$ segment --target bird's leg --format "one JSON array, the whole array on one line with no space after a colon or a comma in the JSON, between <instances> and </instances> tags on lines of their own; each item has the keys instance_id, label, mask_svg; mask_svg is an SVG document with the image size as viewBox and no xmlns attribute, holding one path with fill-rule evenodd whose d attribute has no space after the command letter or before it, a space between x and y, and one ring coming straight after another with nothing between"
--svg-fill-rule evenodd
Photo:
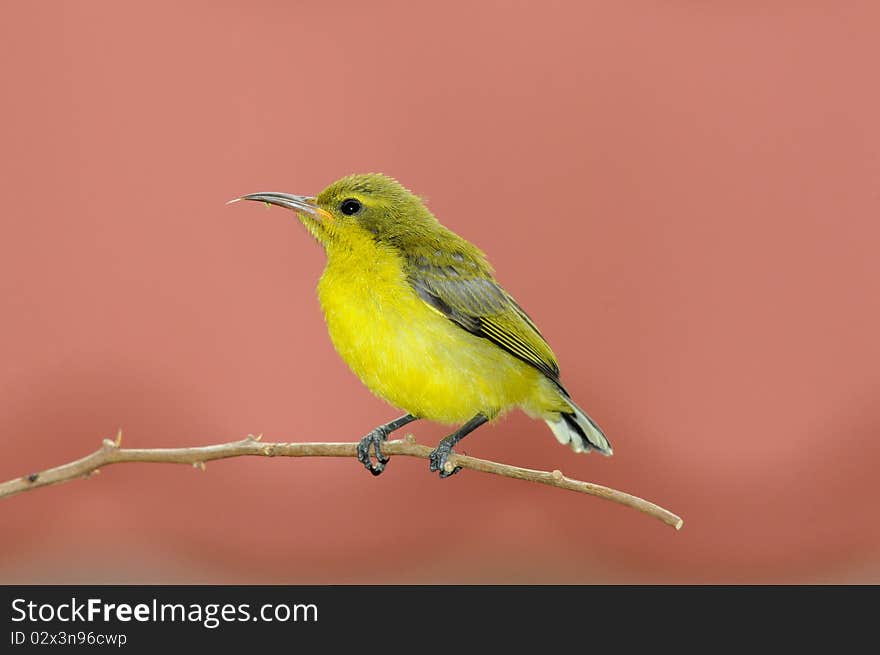
<instances>
[{"instance_id":1,"label":"bird's leg","mask_svg":"<svg viewBox=\"0 0 880 655\"><path fill-rule=\"evenodd\" d=\"M462 467L456 467L450 472L446 471L445 466L449 457L453 452L453 447L462 439L467 435L488 421L488 417L481 413L471 419L452 434L442 439L435 450L429 455L430 467L430 471L440 471L440 478L446 478L458 472Z\"/></svg>"},{"instance_id":2,"label":"bird's leg","mask_svg":"<svg viewBox=\"0 0 880 655\"><path fill-rule=\"evenodd\" d=\"M378 427L360 440L357 450L357 458L374 476L382 473L389 458L382 454L380 448L381 443L385 441L390 433L416 420L415 416L408 414ZM372 444L377 464L373 465L370 455L370 448Z\"/></svg>"}]
</instances>

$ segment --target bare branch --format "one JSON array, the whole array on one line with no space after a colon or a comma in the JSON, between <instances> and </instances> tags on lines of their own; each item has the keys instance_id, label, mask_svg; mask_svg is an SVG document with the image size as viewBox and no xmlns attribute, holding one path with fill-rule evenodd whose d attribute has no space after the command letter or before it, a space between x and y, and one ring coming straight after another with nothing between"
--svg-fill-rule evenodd
<instances>
[{"instance_id":1,"label":"bare branch","mask_svg":"<svg viewBox=\"0 0 880 655\"><path fill-rule=\"evenodd\" d=\"M204 469L205 461L245 456L282 457L357 457L357 443L264 443L257 437L251 436L239 441L199 447L140 449L121 448L121 431L115 440L105 439L100 449L78 460L36 473L0 483L0 498L80 478L88 478L107 465L131 462L141 462L187 464ZM607 487L565 477L559 469L552 472L533 470L457 454L453 454L447 465L533 482L596 496L631 507L656 518L678 530L684 523L680 517L657 505L638 497ZM385 455L407 456L427 459L432 451L430 447L418 444L411 434L404 439L388 441L381 448Z\"/></svg>"}]
</instances>

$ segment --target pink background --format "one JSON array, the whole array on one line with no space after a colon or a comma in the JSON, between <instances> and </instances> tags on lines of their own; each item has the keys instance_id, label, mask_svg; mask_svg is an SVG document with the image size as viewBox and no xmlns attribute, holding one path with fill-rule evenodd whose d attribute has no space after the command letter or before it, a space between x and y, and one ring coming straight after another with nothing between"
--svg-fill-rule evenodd
<instances>
[{"instance_id":1,"label":"pink background","mask_svg":"<svg viewBox=\"0 0 880 655\"><path fill-rule=\"evenodd\" d=\"M0 479L12 478L84 455L121 427L131 448L210 444L262 432L267 440L352 440L399 413L371 396L333 353L314 295L324 255L288 212L224 202L261 189L311 194L350 172L384 171L425 197L443 222L487 251L502 282L534 316L560 358L564 382L605 428L617 451L613 458L583 457L557 445L547 427L518 413L462 443L467 453L615 486L663 504L686 518L680 533L632 510L568 492L467 472L445 482L428 473L426 461L398 458L375 480L353 460L236 460L209 464L206 474L184 466L132 465L106 468L99 477L0 500L0 582L880 582L877 464L880 426L880 101L876 2L437 3L433 9L404 2L6 3L0 28L2 236L0 243ZM445 434L440 426L417 423L412 431L428 444Z\"/></svg>"}]
</instances>

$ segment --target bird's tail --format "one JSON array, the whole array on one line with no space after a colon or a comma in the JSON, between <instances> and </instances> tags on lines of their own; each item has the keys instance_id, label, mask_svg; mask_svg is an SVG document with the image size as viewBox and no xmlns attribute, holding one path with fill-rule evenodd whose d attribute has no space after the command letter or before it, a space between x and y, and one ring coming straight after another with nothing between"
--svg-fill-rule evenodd
<instances>
[{"instance_id":1,"label":"bird's tail","mask_svg":"<svg viewBox=\"0 0 880 655\"><path fill-rule=\"evenodd\" d=\"M571 408L570 412L561 411L552 418L545 418L546 422L559 442L563 444L568 444L576 453L587 452L595 450L607 456L611 456L613 452L611 445L601 429L595 422L569 398L566 393L565 401Z\"/></svg>"}]
</instances>

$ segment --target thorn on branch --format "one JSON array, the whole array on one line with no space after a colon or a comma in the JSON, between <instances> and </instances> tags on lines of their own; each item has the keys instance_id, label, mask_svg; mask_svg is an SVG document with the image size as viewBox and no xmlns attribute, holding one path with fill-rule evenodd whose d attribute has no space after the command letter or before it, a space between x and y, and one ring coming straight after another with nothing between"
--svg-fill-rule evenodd
<instances>
[{"instance_id":1,"label":"thorn on branch","mask_svg":"<svg viewBox=\"0 0 880 655\"><path fill-rule=\"evenodd\" d=\"M206 472L206 466L205 462L201 461L196 461L198 462L193 462L192 466L195 468L199 468L201 471Z\"/></svg>"}]
</instances>

